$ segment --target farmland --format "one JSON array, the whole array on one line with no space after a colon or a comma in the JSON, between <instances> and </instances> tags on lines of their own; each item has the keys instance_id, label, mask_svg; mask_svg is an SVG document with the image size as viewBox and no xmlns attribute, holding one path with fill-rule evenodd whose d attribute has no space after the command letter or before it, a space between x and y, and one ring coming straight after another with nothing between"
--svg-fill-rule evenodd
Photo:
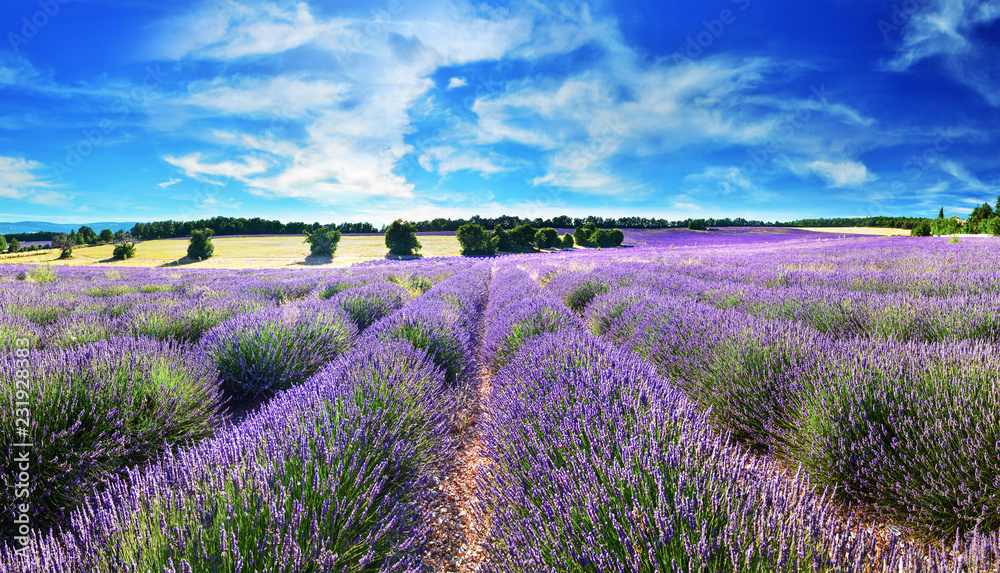
<instances>
[{"instance_id":1,"label":"farmland","mask_svg":"<svg viewBox=\"0 0 1000 573\"><path fill-rule=\"evenodd\" d=\"M218 262L168 265L182 257L186 241L143 242L133 267L99 264L105 254L80 248L72 265L0 264L0 375L5 459L0 572L237 571L861 571L996 572L1000 558L1000 241L834 235L791 229L730 229L719 231L627 231L626 248L573 250L482 258L452 257L454 237L421 236L427 258L407 261L374 260L345 267L303 265L301 237L276 250L274 242L216 238ZM379 259L376 237L345 237L337 254Z\"/></svg>"},{"instance_id":2,"label":"farmland","mask_svg":"<svg viewBox=\"0 0 1000 573\"><path fill-rule=\"evenodd\" d=\"M0 255L0 262L85 266L113 266L156 267L189 266L193 268L261 269L276 268L308 268L312 266L342 267L382 257L386 253L383 235L344 235L333 260L306 260L309 250L301 235L276 236L212 237L216 250L212 258L202 261L194 261L185 257L189 241L173 239L148 241L137 244L137 257L123 261L112 259L113 245L106 245L74 248L72 259L60 260L58 249L32 254ZM459 247L454 235L421 234L422 255L428 257L458 256Z\"/></svg>"}]
</instances>

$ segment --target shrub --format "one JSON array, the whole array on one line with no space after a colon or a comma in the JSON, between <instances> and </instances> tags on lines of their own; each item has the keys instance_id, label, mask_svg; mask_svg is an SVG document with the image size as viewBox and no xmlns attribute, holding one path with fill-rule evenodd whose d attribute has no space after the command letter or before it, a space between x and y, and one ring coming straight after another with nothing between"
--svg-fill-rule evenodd
<instances>
[{"instance_id":1,"label":"shrub","mask_svg":"<svg viewBox=\"0 0 1000 573\"><path fill-rule=\"evenodd\" d=\"M61 250L60 259L70 258L72 255L72 250L76 243L74 238L64 233L59 233L54 235L51 242L52 247Z\"/></svg>"},{"instance_id":2,"label":"shrub","mask_svg":"<svg viewBox=\"0 0 1000 573\"><path fill-rule=\"evenodd\" d=\"M517 226L509 232L512 250L516 252L531 252L535 251L535 243L536 229L528 224L522 224Z\"/></svg>"},{"instance_id":3,"label":"shrub","mask_svg":"<svg viewBox=\"0 0 1000 573\"><path fill-rule=\"evenodd\" d=\"M10 253L15 253L21 250L21 246L20 242L17 238L12 238L9 244L8 251Z\"/></svg>"},{"instance_id":4,"label":"shrub","mask_svg":"<svg viewBox=\"0 0 1000 573\"><path fill-rule=\"evenodd\" d=\"M496 254L499 241L497 237L493 236L481 225L469 223L458 228L456 235L461 247L461 255L466 256L491 256Z\"/></svg>"},{"instance_id":5,"label":"shrub","mask_svg":"<svg viewBox=\"0 0 1000 573\"><path fill-rule=\"evenodd\" d=\"M993 236L1000 236L1000 215L994 215L982 224L983 231ZM997 203L1000 204L1000 201ZM13 246L13 240L12 243Z\"/></svg>"},{"instance_id":6,"label":"shrub","mask_svg":"<svg viewBox=\"0 0 1000 573\"><path fill-rule=\"evenodd\" d=\"M561 240L563 249L564 248L570 249L574 247L574 239L572 234L567 233L563 236Z\"/></svg>"},{"instance_id":7,"label":"shrub","mask_svg":"<svg viewBox=\"0 0 1000 573\"><path fill-rule=\"evenodd\" d=\"M534 240L535 243L538 248L552 248L559 247L561 243L558 233L554 228L542 228L535 233Z\"/></svg>"},{"instance_id":8,"label":"shrub","mask_svg":"<svg viewBox=\"0 0 1000 573\"><path fill-rule=\"evenodd\" d=\"M413 223L401 221L403 219L397 219L385 230L385 244L391 254L399 256L407 256L412 255L419 251L421 246L416 236L416 227Z\"/></svg>"},{"instance_id":9,"label":"shrub","mask_svg":"<svg viewBox=\"0 0 1000 573\"><path fill-rule=\"evenodd\" d=\"M962 231L960 223L956 220L939 218L930 223L931 230L931 234L935 236L940 236L954 234Z\"/></svg>"},{"instance_id":10,"label":"shrub","mask_svg":"<svg viewBox=\"0 0 1000 573\"><path fill-rule=\"evenodd\" d=\"M961 243L961 239L956 235L952 235L948 242L951 244L957 243Z\"/></svg>"},{"instance_id":11,"label":"shrub","mask_svg":"<svg viewBox=\"0 0 1000 573\"><path fill-rule=\"evenodd\" d=\"M30 388L31 485L30 504L33 525L51 525L86 496L122 470L159 456L165 449L209 436L221 422L215 372L206 358L191 347L145 339L118 338L70 350L32 353L31 360L32 378ZM15 515L15 483L18 472L14 444L20 442L13 419L5 410L0 432L6 451L0 500L5 516ZM14 404L16 391L14 355L0 357L0 391L6 404ZM4 519L5 533L12 523Z\"/></svg>"},{"instance_id":12,"label":"shrub","mask_svg":"<svg viewBox=\"0 0 1000 573\"><path fill-rule=\"evenodd\" d=\"M109 321L108 318L96 312L86 312L88 313L70 314L62 317L47 327L44 338L44 343L47 348L69 348L104 340L119 332L121 328L118 320L113 319Z\"/></svg>"},{"instance_id":13,"label":"shrub","mask_svg":"<svg viewBox=\"0 0 1000 573\"><path fill-rule=\"evenodd\" d=\"M896 519L935 535L954 536L955 531L996 531L1000 526L1000 464L996 455L1000 434L1000 397L996 385L996 372L1000 371L1000 358L994 345L960 342L943 344L895 343L853 345L832 359L816 383L816 391L804 393L802 418L795 436L794 460L801 463L820 485L836 485L841 495L849 500L872 503Z\"/></svg>"},{"instance_id":14,"label":"shrub","mask_svg":"<svg viewBox=\"0 0 1000 573\"><path fill-rule=\"evenodd\" d=\"M927 237L931 236L931 226L929 221L923 220L914 227L911 231L911 236L916 237Z\"/></svg>"},{"instance_id":15,"label":"shrub","mask_svg":"<svg viewBox=\"0 0 1000 573\"><path fill-rule=\"evenodd\" d=\"M703 231L708 230L707 222L703 219L694 219L689 222L688 229L691 230L696 230Z\"/></svg>"},{"instance_id":16,"label":"shrub","mask_svg":"<svg viewBox=\"0 0 1000 573\"><path fill-rule=\"evenodd\" d=\"M573 237L576 245L584 247L592 247L596 246L592 239L592 235L596 230L596 225L593 223L587 223L582 227L578 227L574 230Z\"/></svg>"},{"instance_id":17,"label":"shrub","mask_svg":"<svg viewBox=\"0 0 1000 573\"><path fill-rule=\"evenodd\" d=\"M352 289L338 294L330 298L330 304L338 306L351 318L360 333L376 322L405 306L410 299L409 293L401 287L392 283L378 282L372 284Z\"/></svg>"},{"instance_id":18,"label":"shrub","mask_svg":"<svg viewBox=\"0 0 1000 573\"><path fill-rule=\"evenodd\" d=\"M611 242L611 246L619 246L623 244L624 240L624 233L619 229L614 229L610 231Z\"/></svg>"},{"instance_id":19,"label":"shrub","mask_svg":"<svg viewBox=\"0 0 1000 573\"><path fill-rule=\"evenodd\" d=\"M237 398L266 396L301 384L326 364L349 348L357 331L351 319L339 308L326 304L316 303L312 305L294 306L263 310L230 318L205 334L200 344L219 369L224 391Z\"/></svg>"},{"instance_id":20,"label":"shrub","mask_svg":"<svg viewBox=\"0 0 1000 573\"><path fill-rule=\"evenodd\" d=\"M39 283L53 283L58 280L58 276L51 267L52 266L47 264L44 266L35 266L25 273L25 278L22 280L27 280Z\"/></svg>"},{"instance_id":21,"label":"shrub","mask_svg":"<svg viewBox=\"0 0 1000 573\"><path fill-rule=\"evenodd\" d=\"M591 235L592 241L600 248L606 248L615 246L614 237L611 231L603 229L599 229Z\"/></svg>"},{"instance_id":22,"label":"shrub","mask_svg":"<svg viewBox=\"0 0 1000 573\"><path fill-rule=\"evenodd\" d=\"M17 342L22 339L27 341L26 347L29 348L37 347L42 337L39 327L26 318L15 314L8 314L4 312L0 312L0 354L2 354L20 347L24 347L24 343Z\"/></svg>"},{"instance_id":23,"label":"shrub","mask_svg":"<svg viewBox=\"0 0 1000 573\"><path fill-rule=\"evenodd\" d=\"M211 237L215 232L209 228L197 229L193 230L187 252L187 256L192 259L199 260L204 260L212 256L214 252L214 245L211 241Z\"/></svg>"},{"instance_id":24,"label":"shrub","mask_svg":"<svg viewBox=\"0 0 1000 573\"><path fill-rule=\"evenodd\" d=\"M472 350L468 332L458 326L457 310L448 303L439 301L423 301L419 306L415 303L391 315L375 324L366 332L365 340L378 340L384 342L404 340L409 342L415 347L428 353L437 365L445 370L449 384L458 384L463 381L473 365Z\"/></svg>"},{"instance_id":25,"label":"shrub","mask_svg":"<svg viewBox=\"0 0 1000 573\"><path fill-rule=\"evenodd\" d=\"M497 369L507 363L521 348L541 334L560 331L573 332L579 329L580 325L566 310L564 306L553 300L553 305L544 297L534 297L507 305L498 316L493 317L494 321L484 338L483 355L493 368Z\"/></svg>"},{"instance_id":26,"label":"shrub","mask_svg":"<svg viewBox=\"0 0 1000 573\"><path fill-rule=\"evenodd\" d=\"M8 244L5 237L2 235L0 235L0 253L6 252L8 249Z\"/></svg>"},{"instance_id":27,"label":"shrub","mask_svg":"<svg viewBox=\"0 0 1000 573\"><path fill-rule=\"evenodd\" d=\"M587 280L574 288L566 295L564 302L571 310L581 314L595 297L610 290L610 285L599 281Z\"/></svg>"},{"instance_id":28,"label":"shrub","mask_svg":"<svg viewBox=\"0 0 1000 573\"><path fill-rule=\"evenodd\" d=\"M125 242L115 246L113 250L113 258L123 260L135 257L136 253L136 249L133 242Z\"/></svg>"},{"instance_id":29,"label":"shrub","mask_svg":"<svg viewBox=\"0 0 1000 573\"><path fill-rule=\"evenodd\" d=\"M331 227L324 227L311 232L305 232L305 243L309 243L310 247L310 255L316 257L333 257L337 249L338 244L341 238L341 232Z\"/></svg>"},{"instance_id":30,"label":"shrub","mask_svg":"<svg viewBox=\"0 0 1000 573\"><path fill-rule=\"evenodd\" d=\"M186 305L155 303L146 303L127 307L122 320L124 332L134 336L144 336L162 340L172 339L180 341L196 342L207 332L235 314L242 312L247 312L261 309L264 304L252 301L226 301L222 303L207 301Z\"/></svg>"},{"instance_id":31,"label":"shrub","mask_svg":"<svg viewBox=\"0 0 1000 573\"><path fill-rule=\"evenodd\" d=\"M329 571L419 571L429 532L422 514L433 471L448 460L450 423L456 400L445 391L444 376L426 356L403 342L388 346L359 349L319 373L303 387L284 393L238 426L215 438L114 483L73 517L84 535L70 531L34 536L22 561L0 551L0 569L68 573L112 573L125 569L139 571L229 571L289 573Z\"/></svg>"}]
</instances>

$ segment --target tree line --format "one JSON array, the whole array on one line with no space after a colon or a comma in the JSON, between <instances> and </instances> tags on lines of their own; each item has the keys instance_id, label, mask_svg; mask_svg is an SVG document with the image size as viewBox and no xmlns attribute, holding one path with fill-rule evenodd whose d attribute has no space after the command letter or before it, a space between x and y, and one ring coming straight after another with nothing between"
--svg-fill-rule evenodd
<instances>
[{"instance_id":1,"label":"tree line","mask_svg":"<svg viewBox=\"0 0 1000 573\"><path fill-rule=\"evenodd\" d=\"M988 234L994 236L1000 236L1000 195L998 195L995 207L991 207L988 202L976 206L968 217L963 220L956 216L946 218L944 208L941 208L936 219L922 219L920 223L912 229L911 235L923 237L962 234Z\"/></svg>"}]
</instances>

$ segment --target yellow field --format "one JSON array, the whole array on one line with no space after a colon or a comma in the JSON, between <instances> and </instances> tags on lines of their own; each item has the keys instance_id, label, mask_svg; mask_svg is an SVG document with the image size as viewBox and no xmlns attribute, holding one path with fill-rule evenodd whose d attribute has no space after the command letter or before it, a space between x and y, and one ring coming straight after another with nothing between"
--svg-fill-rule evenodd
<instances>
[{"instance_id":1,"label":"yellow field","mask_svg":"<svg viewBox=\"0 0 1000 573\"><path fill-rule=\"evenodd\" d=\"M887 228L851 227L798 227L795 229L810 231L840 234L859 234L889 236L910 236L910 230L903 229Z\"/></svg>"},{"instance_id":2,"label":"yellow field","mask_svg":"<svg viewBox=\"0 0 1000 573\"><path fill-rule=\"evenodd\" d=\"M365 261L385 258L387 252L383 236L343 236L333 260L306 259L310 247L303 242L303 236L242 237L235 238L217 237L212 239L215 249L213 257L204 261L193 261L185 257L189 241L183 239L147 241L138 244L136 257L125 261L112 260L113 245L75 248L71 260L58 260L59 250L45 251L30 256L0 255L0 263L38 264L42 263L78 265L121 266L145 267L182 266L193 268L297 268L342 267ZM459 256L459 245L455 235L445 236L429 235L417 237L423 246L419 253L425 257Z\"/></svg>"}]
</instances>

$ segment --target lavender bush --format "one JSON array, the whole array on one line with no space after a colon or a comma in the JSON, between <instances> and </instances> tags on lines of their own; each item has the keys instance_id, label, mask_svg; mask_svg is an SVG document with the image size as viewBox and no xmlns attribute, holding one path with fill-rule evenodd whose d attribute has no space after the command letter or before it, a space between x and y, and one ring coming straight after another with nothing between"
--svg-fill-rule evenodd
<instances>
[{"instance_id":1,"label":"lavender bush","mask_svg":"<svg viewBox=\"0 0 1000 573\"><path fill-rule=\"evenodd\" d=\"M28 400L31 414L28 438L33 444L31 510L34 524L51 525L94 489L129 466L152 459L173 447L211 435L220 422L219 399L215 370L205 356L188 346L145 339L116 338L70 350L36 351L30 361L31 382ZM4 517L4 532L9 528L15 503L13 481L17 473L12 444L22 442L16 433L14 405L16 398L14 355L0 356L0 387L4 396L0 412L0 438L7 447L0 500Z\"/></svg>"},{"instance_id":2,"label":"lavender bush","mask_svg":"<svg viewBox=\"0 0 1000 573\"><path fill-rule=\"evenodd\" d=\"M236 398L266 395L301 384L326 364L350 348L357 330L350 318L340 308L320 303L313 303L254 312L230 318L204 335L200 344L219 370L224 390Z\"/></svg>"},{"instance_id":3,"label":"lavender bush","mask_svg":"<svg viewBox=\"0 0 1000 573\"><path fill-rule=\"evenodd\" d=\"M213 570L276 572L326 571L420 571L419 553L427 531L421 520L422 496L435 461L447 451L447 426L442 423L455 403L446 395L444 373L421 352L403 342L386 346L357 348L301 386L284 393L241 424L191 450L170 455L147 471L135 471L92 498L73 516L71 528L48 535L36 534L22 557L8 550L0 554L0 571L27 569L42 572L194 571Z\"/></svg>"}]
</instances>

